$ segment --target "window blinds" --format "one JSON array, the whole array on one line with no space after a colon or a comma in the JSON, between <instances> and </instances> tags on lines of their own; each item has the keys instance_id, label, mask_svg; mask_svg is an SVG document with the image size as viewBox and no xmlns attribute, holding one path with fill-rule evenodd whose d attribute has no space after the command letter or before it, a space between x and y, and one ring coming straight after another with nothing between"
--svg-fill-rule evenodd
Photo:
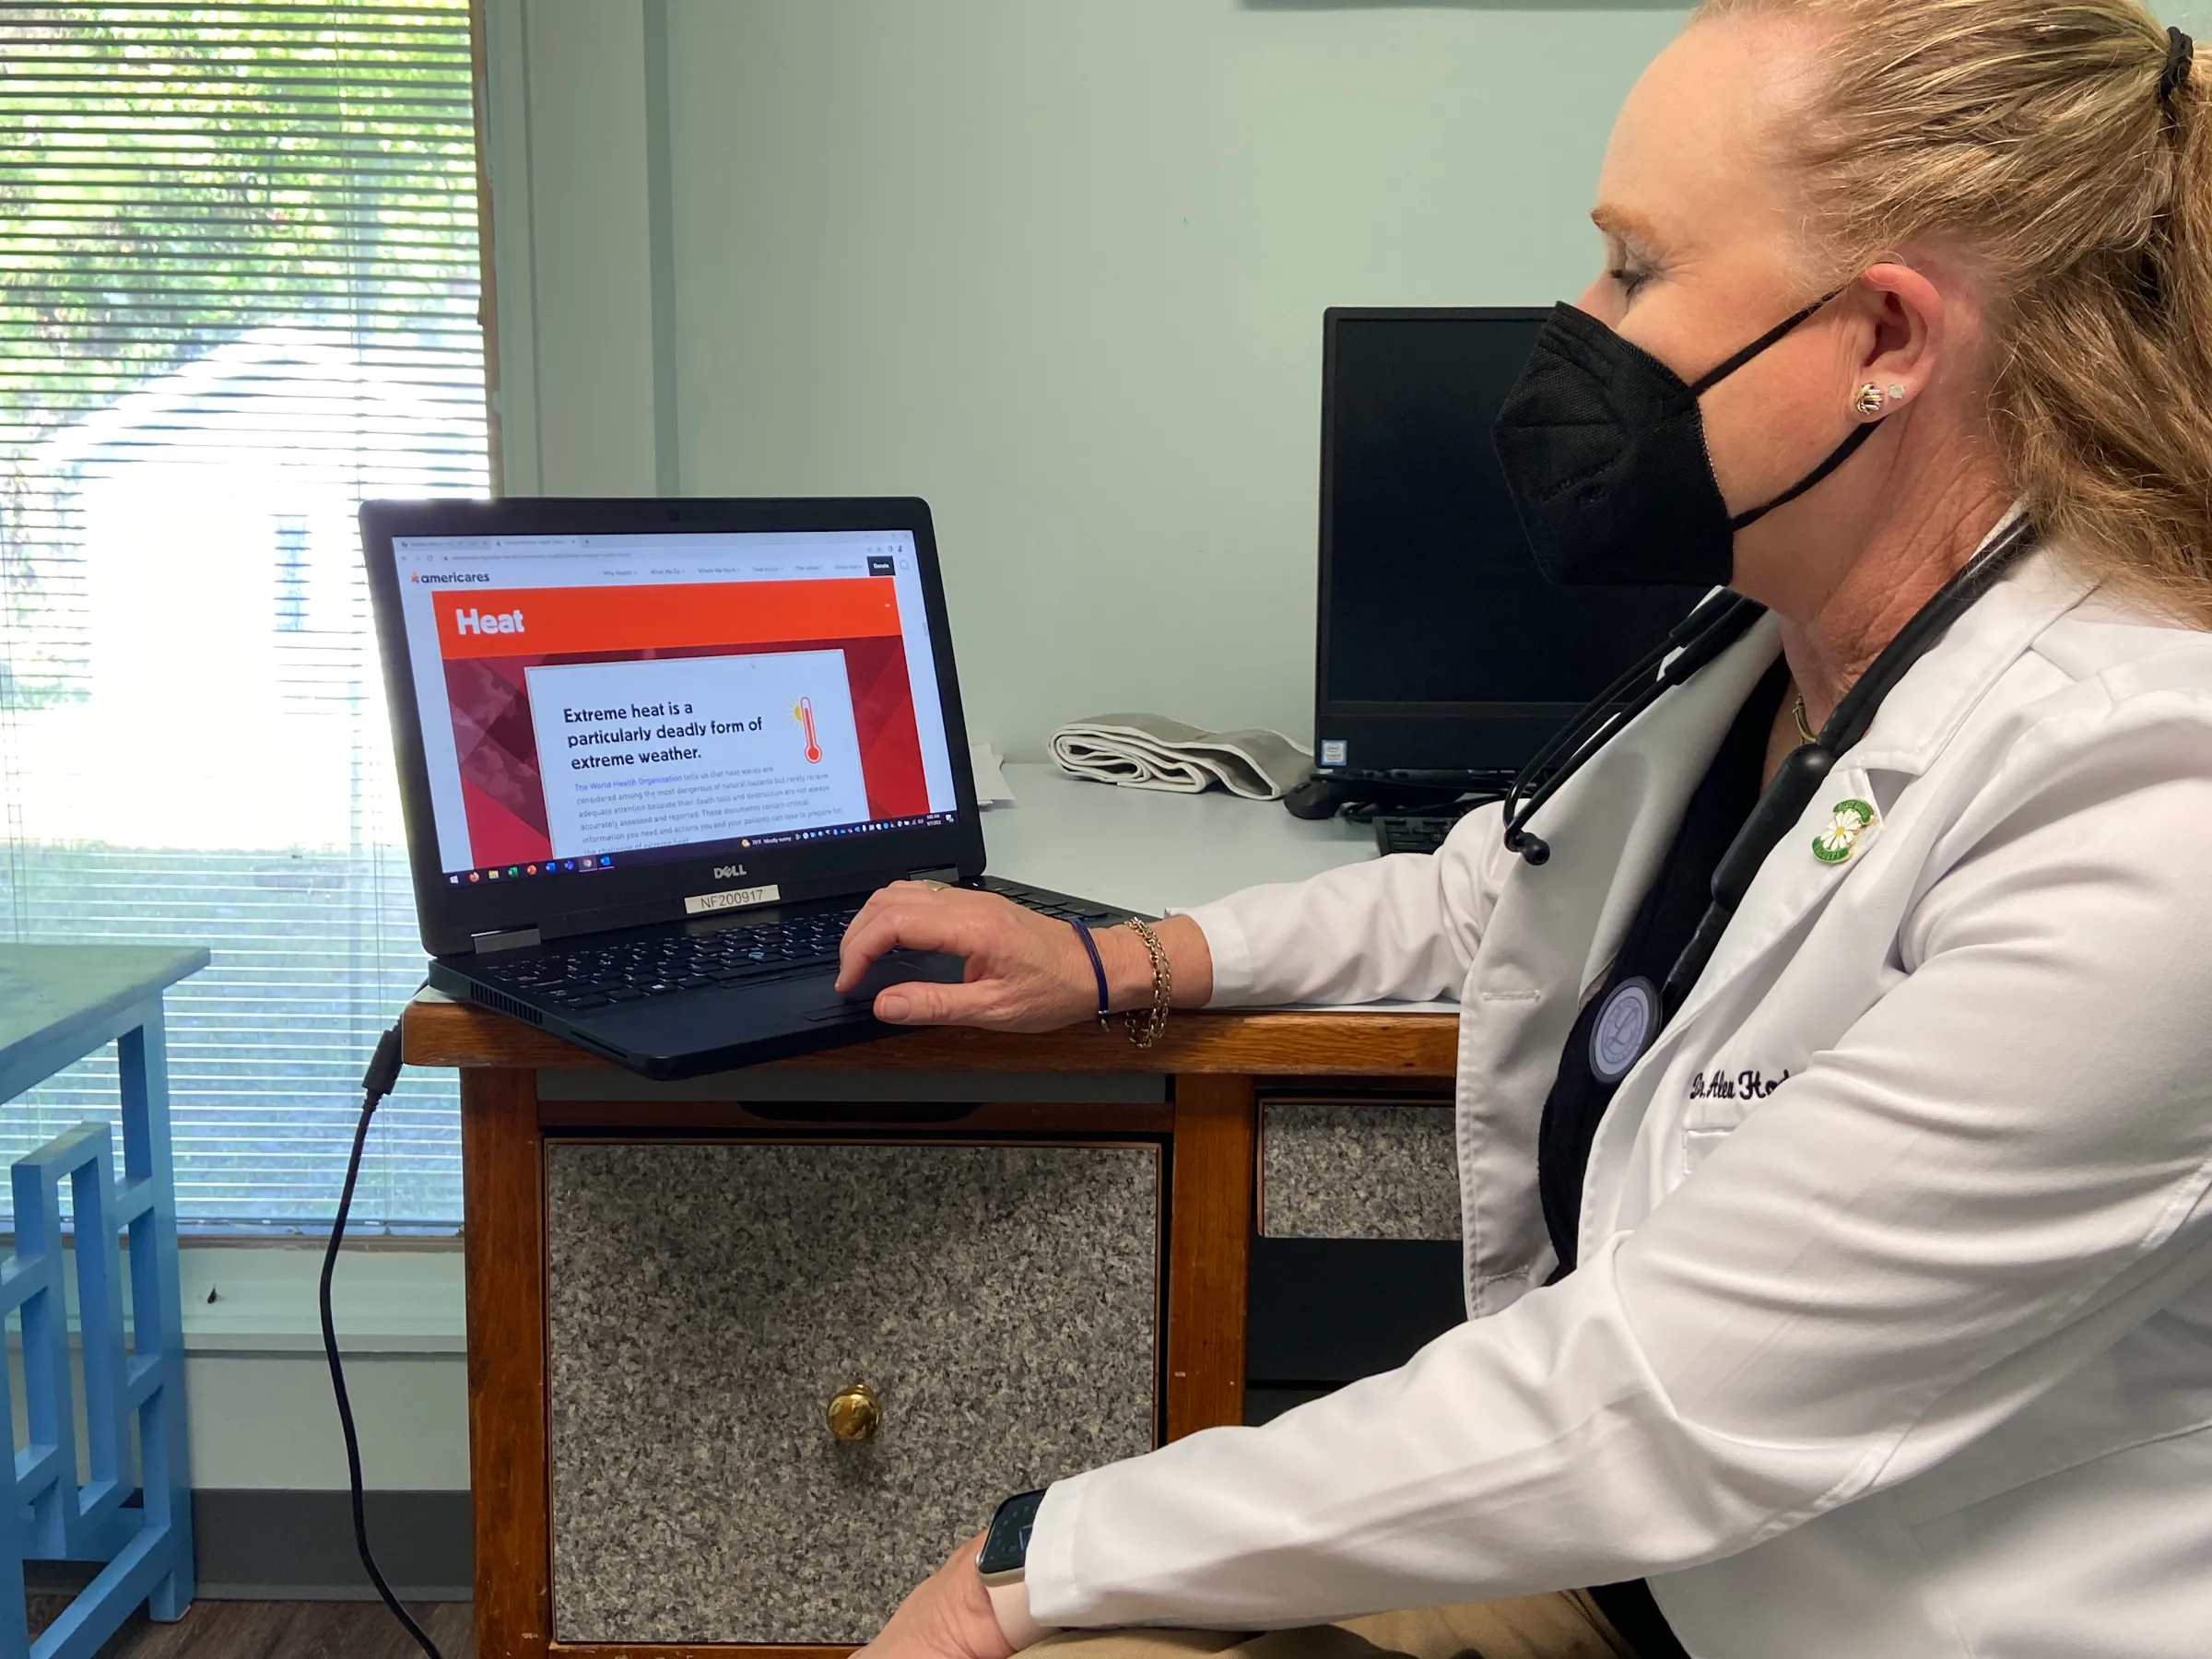
<instances>
[{"instance_id":1,"label":"window blinds","mask_svg":"<svg viewBox=\"0 0 2212 1659\"><path fill-rule=\"evenodd\" d=\"M312 1228L332 1213L368 1053L422 974L353 512L368 497L486 494L488 483L468 0L29 6L0 0L0 922L13 939L206 943L214 966L169 994L170 1073L181 1212L188 1223ZM461 1212L453 1085L411 1074L379 1116L355 1214L386 1227L451 1224ZM112 1105L113 1060L88 1063L0 1110L0 1160Z\"/></svg>"}]
</instances>

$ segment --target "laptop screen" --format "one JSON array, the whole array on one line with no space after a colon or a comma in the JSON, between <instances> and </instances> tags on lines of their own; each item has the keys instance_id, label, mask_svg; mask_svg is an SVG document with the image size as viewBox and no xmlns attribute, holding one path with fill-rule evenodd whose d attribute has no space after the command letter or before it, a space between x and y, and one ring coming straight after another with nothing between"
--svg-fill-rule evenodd
<instances>
[{"instance_id":1,"label":"laptop screen","mask_svg":"<svg viewBox=\"0 0 2212 1659\"><path fill-rule=\"evenodd\" d=\"M392 543L441 872L452 887L575 876L629 865L945 824L956 814L954 773L912 530L396 536Z\"/></svg>"}]
</instances>

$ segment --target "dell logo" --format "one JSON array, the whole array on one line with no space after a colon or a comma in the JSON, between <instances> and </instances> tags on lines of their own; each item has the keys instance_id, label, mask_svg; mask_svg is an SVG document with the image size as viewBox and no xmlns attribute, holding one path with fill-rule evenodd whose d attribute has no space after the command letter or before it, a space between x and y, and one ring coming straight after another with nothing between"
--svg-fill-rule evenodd
<instances>
[{"instance_id":1,"label":"dell logo","mask_svg":"<svg viewBox=\"0 0 2212 1659\"><path fill-rule=\"evenodd\" d=\"M716 866L713 872L713 878L719 880L741 877L747 875L747 868L743 864Z\"/></svg>"}]
</instances>

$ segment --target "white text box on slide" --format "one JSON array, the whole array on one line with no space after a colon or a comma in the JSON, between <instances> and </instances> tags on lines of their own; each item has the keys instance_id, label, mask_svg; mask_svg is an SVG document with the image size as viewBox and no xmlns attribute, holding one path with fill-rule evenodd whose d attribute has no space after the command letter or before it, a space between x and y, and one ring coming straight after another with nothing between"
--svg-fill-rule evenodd
<instances>
[{"instance_id":1,"label":"white text box on slide","mask_svg":"<svg viewBox=\"0 0 2212 1659\"><path fill-rule=\"evenodd\" d=\"M540 666L525 670L553 853L559 857L712 841L867 819L866 793L844 653L831 650Z\"/></svg>"}]
</instances>

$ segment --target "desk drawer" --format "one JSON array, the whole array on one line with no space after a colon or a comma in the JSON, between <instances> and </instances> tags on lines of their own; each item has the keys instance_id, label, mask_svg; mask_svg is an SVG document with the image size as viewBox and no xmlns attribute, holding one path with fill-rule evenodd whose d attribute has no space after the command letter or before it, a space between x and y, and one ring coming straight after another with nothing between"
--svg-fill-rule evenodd
<instances>
[{"instance_id":1,"label":"desk drawer","mask_svg":"<svg viewBox=\"0 0 2212 1659\"><path fill-rule=\"evenodd\" d=\"M1161 1160L1158 1146L557 1141L547 1150L547 1276L554 1629L562 1642L861 1642L1004 1495L1151 1447L1158 1419ZM859 1382L873 1394L881 1419L871 1439L840 1441L825 1421L830 1400Z\"/></svg>"},{"instance_id":2,"label":"desk drawer","mask_svg":"<svg viewBox=\"0 0 2212 1659\"><path fill-rule=\"evenodd\" d=\"M1260 1104L1260 1234L1265 1238L1458 1241L1462 1233L1453 1101L1449 1094L1360 1097L1266 1097Z\"/></svg>"}]
</instances>

